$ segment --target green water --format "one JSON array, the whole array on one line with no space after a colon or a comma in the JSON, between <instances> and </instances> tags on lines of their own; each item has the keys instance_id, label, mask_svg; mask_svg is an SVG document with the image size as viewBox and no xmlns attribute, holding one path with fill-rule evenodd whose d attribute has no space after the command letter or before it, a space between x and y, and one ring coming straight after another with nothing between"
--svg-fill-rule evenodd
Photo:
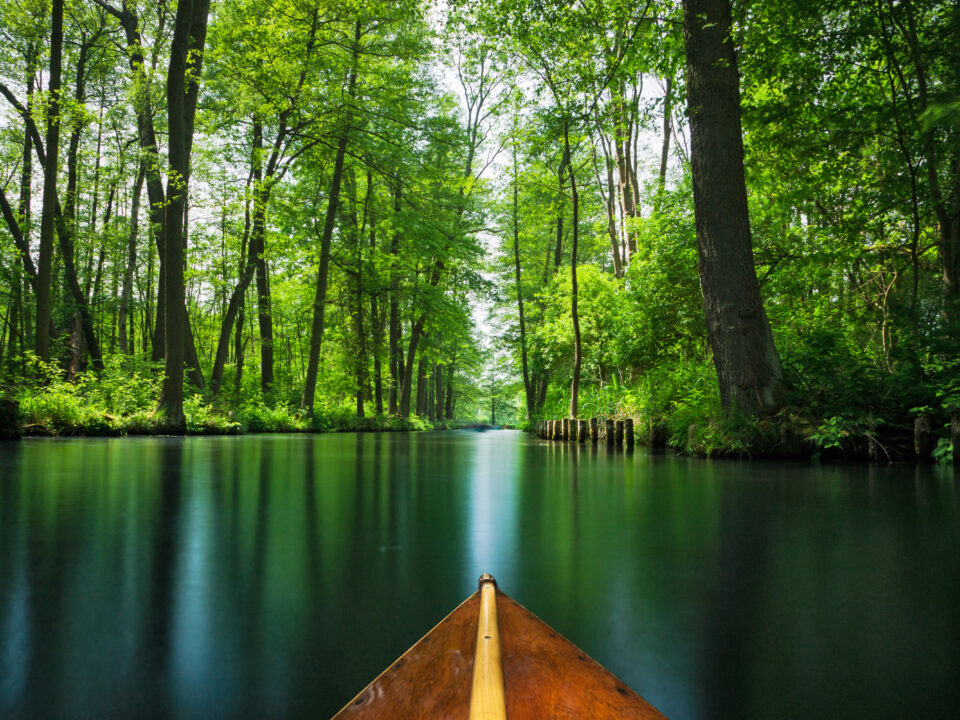
<instances>
[{"instance_id":1,"label":"green water","mask_svg":"<svg viewBox=\"0 0 960 720\"><path fill-rule=\"evenodd\" d=\"M482 571L493 572L504 590L555 627L673 718L958 718L960 711L960 487L949 470L906 467L822 467L806 464L712 462L553 445L511 431L408 434L28 441L0 445L0 718L322 718L332 714L468 594Z\"/></svg>"}]
</instances>

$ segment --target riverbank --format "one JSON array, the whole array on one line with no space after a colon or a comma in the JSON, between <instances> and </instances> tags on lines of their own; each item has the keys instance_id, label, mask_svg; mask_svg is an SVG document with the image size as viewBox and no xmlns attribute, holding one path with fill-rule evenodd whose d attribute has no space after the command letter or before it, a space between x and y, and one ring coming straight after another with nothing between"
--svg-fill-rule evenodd
<instances>
[{"instance_id":1,"label":"riverbank","mask_svg":"<svg viewBox=\"0 0 960 720\"><path fill-rule=\"evenodd\" d=\"M525 428L541 438L555 442L604 444L615 447L645 446L653 450L707 457L821 460L831 462L933 462L958 464L960 460L960 413L954 413L942 432L935 432L935 420L928 415L918 414L912 424L885 423L882 419L855 422L841 416L830 417L817 424L797 413L785 412L771 418L722 417L705 419L688 425L685 430L662 418L614 416L576 420L562 419L538 421Z\"/></svg>"},{"instance_id":2,"label":"riverbank","mask_svg":"<svg viewBox=\"0 0 960 720\"><path fill-rule=\"evenodd\" d=\"M456 423L434 423L415 416L407 418L380 415L369 417L361 417L342 415L317 415L309 419L291 410L275 408L246 409L238 412L220 412L204 409L187 412L187 435L207 436L270 433L385 432L421 431L460 428ZM76 422L57 415L43 414L20 418L18 435L5 438L28 437L114 437L164 435L168 434L163 418L151 413L141 412L128 415L115 416L108 413L89 413L82 421Z\"/></svg>"},{"instance_id":3,"label":"riverbank","mask_svg":"<svg viewBox=\"0 0 960 720\"><path fill-rule=\"evenodd\" d=\"M473 427L462 423L434 422L415 416L405 418L383 415L361 417L344 413L316 413L311 419L294 409L281 404L268 405L262 402L247 402L237 408L217 407L196 396L186 401L187 435L234 435L266 433L385 432L419 431ZM51 392L40 395L21 396L20 400L5 398L0 401L0 440L14 440L20 437L101 437L143 436L168 434L163 416L152 410L142 409L117 413L110 412L94 404L84 404L78 397Z\"/></svg>"}]
</instances>

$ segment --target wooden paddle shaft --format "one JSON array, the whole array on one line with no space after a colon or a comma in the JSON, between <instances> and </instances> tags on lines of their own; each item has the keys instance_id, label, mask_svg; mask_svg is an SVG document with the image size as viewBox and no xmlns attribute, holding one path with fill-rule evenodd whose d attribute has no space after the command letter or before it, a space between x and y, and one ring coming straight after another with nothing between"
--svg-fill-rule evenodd
<instances>
[{"instance_id":1,"label":"wooden paddle shaft","mask_svg":"<svg viewBox=\"0 0 960 720\"><path fill-rule=\"evenodd\" d=\"M471 696L469 720L506 720L506 709L501 658L501 650L496 607L496 583L488 573L480 577L480 590L481 596Z\"/></svg>"}]
</instances>

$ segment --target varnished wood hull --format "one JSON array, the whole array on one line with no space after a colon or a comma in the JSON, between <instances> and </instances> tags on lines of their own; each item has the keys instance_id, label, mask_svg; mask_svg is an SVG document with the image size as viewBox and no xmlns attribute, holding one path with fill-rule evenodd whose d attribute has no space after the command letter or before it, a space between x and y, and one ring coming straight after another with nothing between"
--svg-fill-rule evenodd
<instances>
[{"instance_id":1,"label":"varnished wood hull","mask_svg":"<svg viewBox=\"0 0 960 720\"><path fill-rule=\"evenodd\" d=\"M586 718L598 720L633 718L646 720L665 719L660 713L621 681L526 609L497 589L496 597L507 717L511 720ZM365 720L395 718L467 720L469 713L480 596L478 591L465 601L376 679L335 716L334 720Z\"/></svg>"}]
</instances>

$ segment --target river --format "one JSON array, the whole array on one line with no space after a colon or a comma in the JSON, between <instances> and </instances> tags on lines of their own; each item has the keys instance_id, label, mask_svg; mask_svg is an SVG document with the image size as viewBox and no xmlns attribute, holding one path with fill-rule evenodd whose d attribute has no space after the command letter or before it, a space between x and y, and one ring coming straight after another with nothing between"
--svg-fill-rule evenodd
<instances>
[{"instance_id":1,"label":"river","mask_svg":"<svg viewBox=\"0 0 960 720\"><path fill-rule=\"evenodd\" d=\"M0 445L0 718L321 718L331 715L474 589L480 572L494 573L501 588L598 660L674 720L721 718L960 718L960 486L949 469L906 466L826 466L804 463L710 461L553 444L512 431L291 436L28 440Z\"/></svg>"}]
</instances>

